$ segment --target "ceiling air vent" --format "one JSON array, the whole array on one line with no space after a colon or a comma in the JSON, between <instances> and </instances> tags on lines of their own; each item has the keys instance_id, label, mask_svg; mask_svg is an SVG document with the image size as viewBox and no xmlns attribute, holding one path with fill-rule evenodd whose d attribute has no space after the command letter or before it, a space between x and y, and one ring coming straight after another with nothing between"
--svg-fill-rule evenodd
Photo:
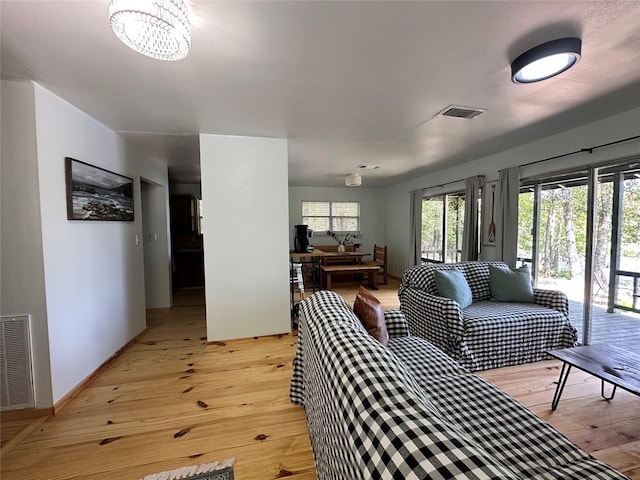
<instances>
[{"instance_id":1,"label":"ceiling air vent","mask_svg":"<svg viewBox=\"0 0 640 480\"><path fill-rule=\"evenodd\" d=\"M476 108L466 107L460 106L450 105L442 110L438 115L449 117L461 118L468 119L472 119L482 114L485 110Z\"/></svg>"},{"instance_id":2,"label":"ceiling air vent","mask_svg":"<svg viewBox=\"0 0 640 480\"><path fill-rule=\"evenodd\" d=\"M356 166L356 168L360 169L373 170L378 169L381 167L377 165L366 165L360 164Z\"/></svg>"}]
</instances>

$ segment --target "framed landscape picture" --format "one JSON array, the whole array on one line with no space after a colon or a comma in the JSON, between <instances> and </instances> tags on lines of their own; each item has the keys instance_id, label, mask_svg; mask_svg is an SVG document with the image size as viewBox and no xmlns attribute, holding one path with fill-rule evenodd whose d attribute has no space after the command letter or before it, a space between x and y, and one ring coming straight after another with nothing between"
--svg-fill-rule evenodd
<instances>
[{"instance_id":1,"label":"framed landscape picture","mask_svg":"<svg viewBox=\"0 0 640 480\"><path fill-rule=\"evenodd\" d=\"M133 179L71 158L65 157L67 204L67 220L121 221L134 221Z\"/></svg>"}]
</instances>

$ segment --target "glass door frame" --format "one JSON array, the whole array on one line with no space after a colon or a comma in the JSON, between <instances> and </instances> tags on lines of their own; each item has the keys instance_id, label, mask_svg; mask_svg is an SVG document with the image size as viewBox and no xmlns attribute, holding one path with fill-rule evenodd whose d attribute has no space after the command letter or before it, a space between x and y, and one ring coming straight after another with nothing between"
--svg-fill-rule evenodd
<instances>
[{"instance_id":1,"label":"glass door frame","mask_svg":"<svg viewBox=\"0 0 640 480\"><path fill-rule=\"evenodd\" d=\"M443 194L439 194L423 197L422 202L438 199L442 206L442 221L440 227L441 231L440 248L440 254L441 260L437 260L429 258L422 257L422 263L447 263L449 251L448 244L448 227L450 218L449 207L449 200L454 199L458 202L457 209L459 210L460 199L465 197L465 191L456 191ZM455 232L456 246L462 235L459 223L459 211L456 219L456 227ZM462 252L456 248L453 255L457 258ZM465 228L463 224L462 230Z\"/></svg>"},{"instance_id":2,"label":"glass door frame","mask_svg":"<svg viewBox=\"0 0 640 480\"><path fill-rule=\"evenodd\" d=\"M600 173L604 171L607 176L611 175L613 184L611 228L610 274L608 285L608 302L607 311L611 313L616 309L638 311L635 309L616 304L616 294L619 276L632 276L634 280L634 293L637 288L640 294L640 273L623 271L619 270L619 263L625 174L640 169L640 157L632 156L585 167L539 175L535 177L522 179L521 190L526 186L533 187L534 198L533 213L531 274L533 283L537 285L538 278L539 246L541 214L540 208L542 187L545 177L551 179L555 177L577 175L581 172L587 173L587 211L585 257L583 308L582 343L588 346L591 342L592 312L595 251L595 232L597 220L597 212L596 208Z\"/></svg>"}]
</instances>

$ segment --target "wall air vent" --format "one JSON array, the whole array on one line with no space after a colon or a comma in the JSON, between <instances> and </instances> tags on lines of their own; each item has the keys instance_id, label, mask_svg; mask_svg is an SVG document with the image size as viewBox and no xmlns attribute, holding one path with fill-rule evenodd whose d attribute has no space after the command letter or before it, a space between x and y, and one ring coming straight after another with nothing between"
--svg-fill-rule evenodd
<instances>
[{"instance_id":1,"label":"wall air vent","mask_svg":"<svg viewBox=\"0 0 640 480\"><path fill-rule=\"evenodd\" d=\"M35 398L32 365L32 356L30 336L30 315L22 315L18 316L0 316L0 411L15 410L27 408L36 408Z\"/></svg>"},{"instance_id":2,"label":"wall air vent","mask_svg":"<svg viewBox=\"0 0 640 480\"><path fill-rule=\"evenodd\" d=\"M437 114L439 115L449 117L461 118L468 119L472 119L482 114L486 110L476 108L450 105Z\"/></svg>"}]
</instances>

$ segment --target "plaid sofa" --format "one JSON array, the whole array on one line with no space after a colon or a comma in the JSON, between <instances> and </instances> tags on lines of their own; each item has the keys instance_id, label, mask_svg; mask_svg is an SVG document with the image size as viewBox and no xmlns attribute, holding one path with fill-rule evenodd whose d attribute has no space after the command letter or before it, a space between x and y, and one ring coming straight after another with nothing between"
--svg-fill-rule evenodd
<instances>
[{"instance_id":1,"label":"plaid sofa","mask_svg":"<svg viewBox=\"0 0 640 480\"><path fill-rule=\"evenodd\" d=\"M612 468L594 459L520 404L483 379L473 374L422 338L408 336L407 324L401 311L385 311L385 318L390 336L389 346L384 347L368 334L345 301L334 292L320 291L301 302L301 319L290 392L291 401L304 408L319 480L426 479L537 479L590 480L627 478Z\"/></svg>"},{"instance_id":2,"label":"plaid sofa","mask_svg":"<svg viewBox=\"0 0 640 480\"><path fill-rule=\"evenodd\" d=\"M507 267L503 262L489 262L472 261L448 264L427 264L409 268L404 272L399 290L400 308L406 316L412 334L424 338L448 354L463 366L473 371L477 371L537 361L549 358L545 351L575 346L577 340L577 333L570 323L568 313L568 299L563 292L548 290L534 289L534 303L514 303L490 301L489 264ZM434 274L435 270L455 268L463 273L472 292L473 303L463 310L454 300L438 296Z\"/></svg>"}]
</instances>

